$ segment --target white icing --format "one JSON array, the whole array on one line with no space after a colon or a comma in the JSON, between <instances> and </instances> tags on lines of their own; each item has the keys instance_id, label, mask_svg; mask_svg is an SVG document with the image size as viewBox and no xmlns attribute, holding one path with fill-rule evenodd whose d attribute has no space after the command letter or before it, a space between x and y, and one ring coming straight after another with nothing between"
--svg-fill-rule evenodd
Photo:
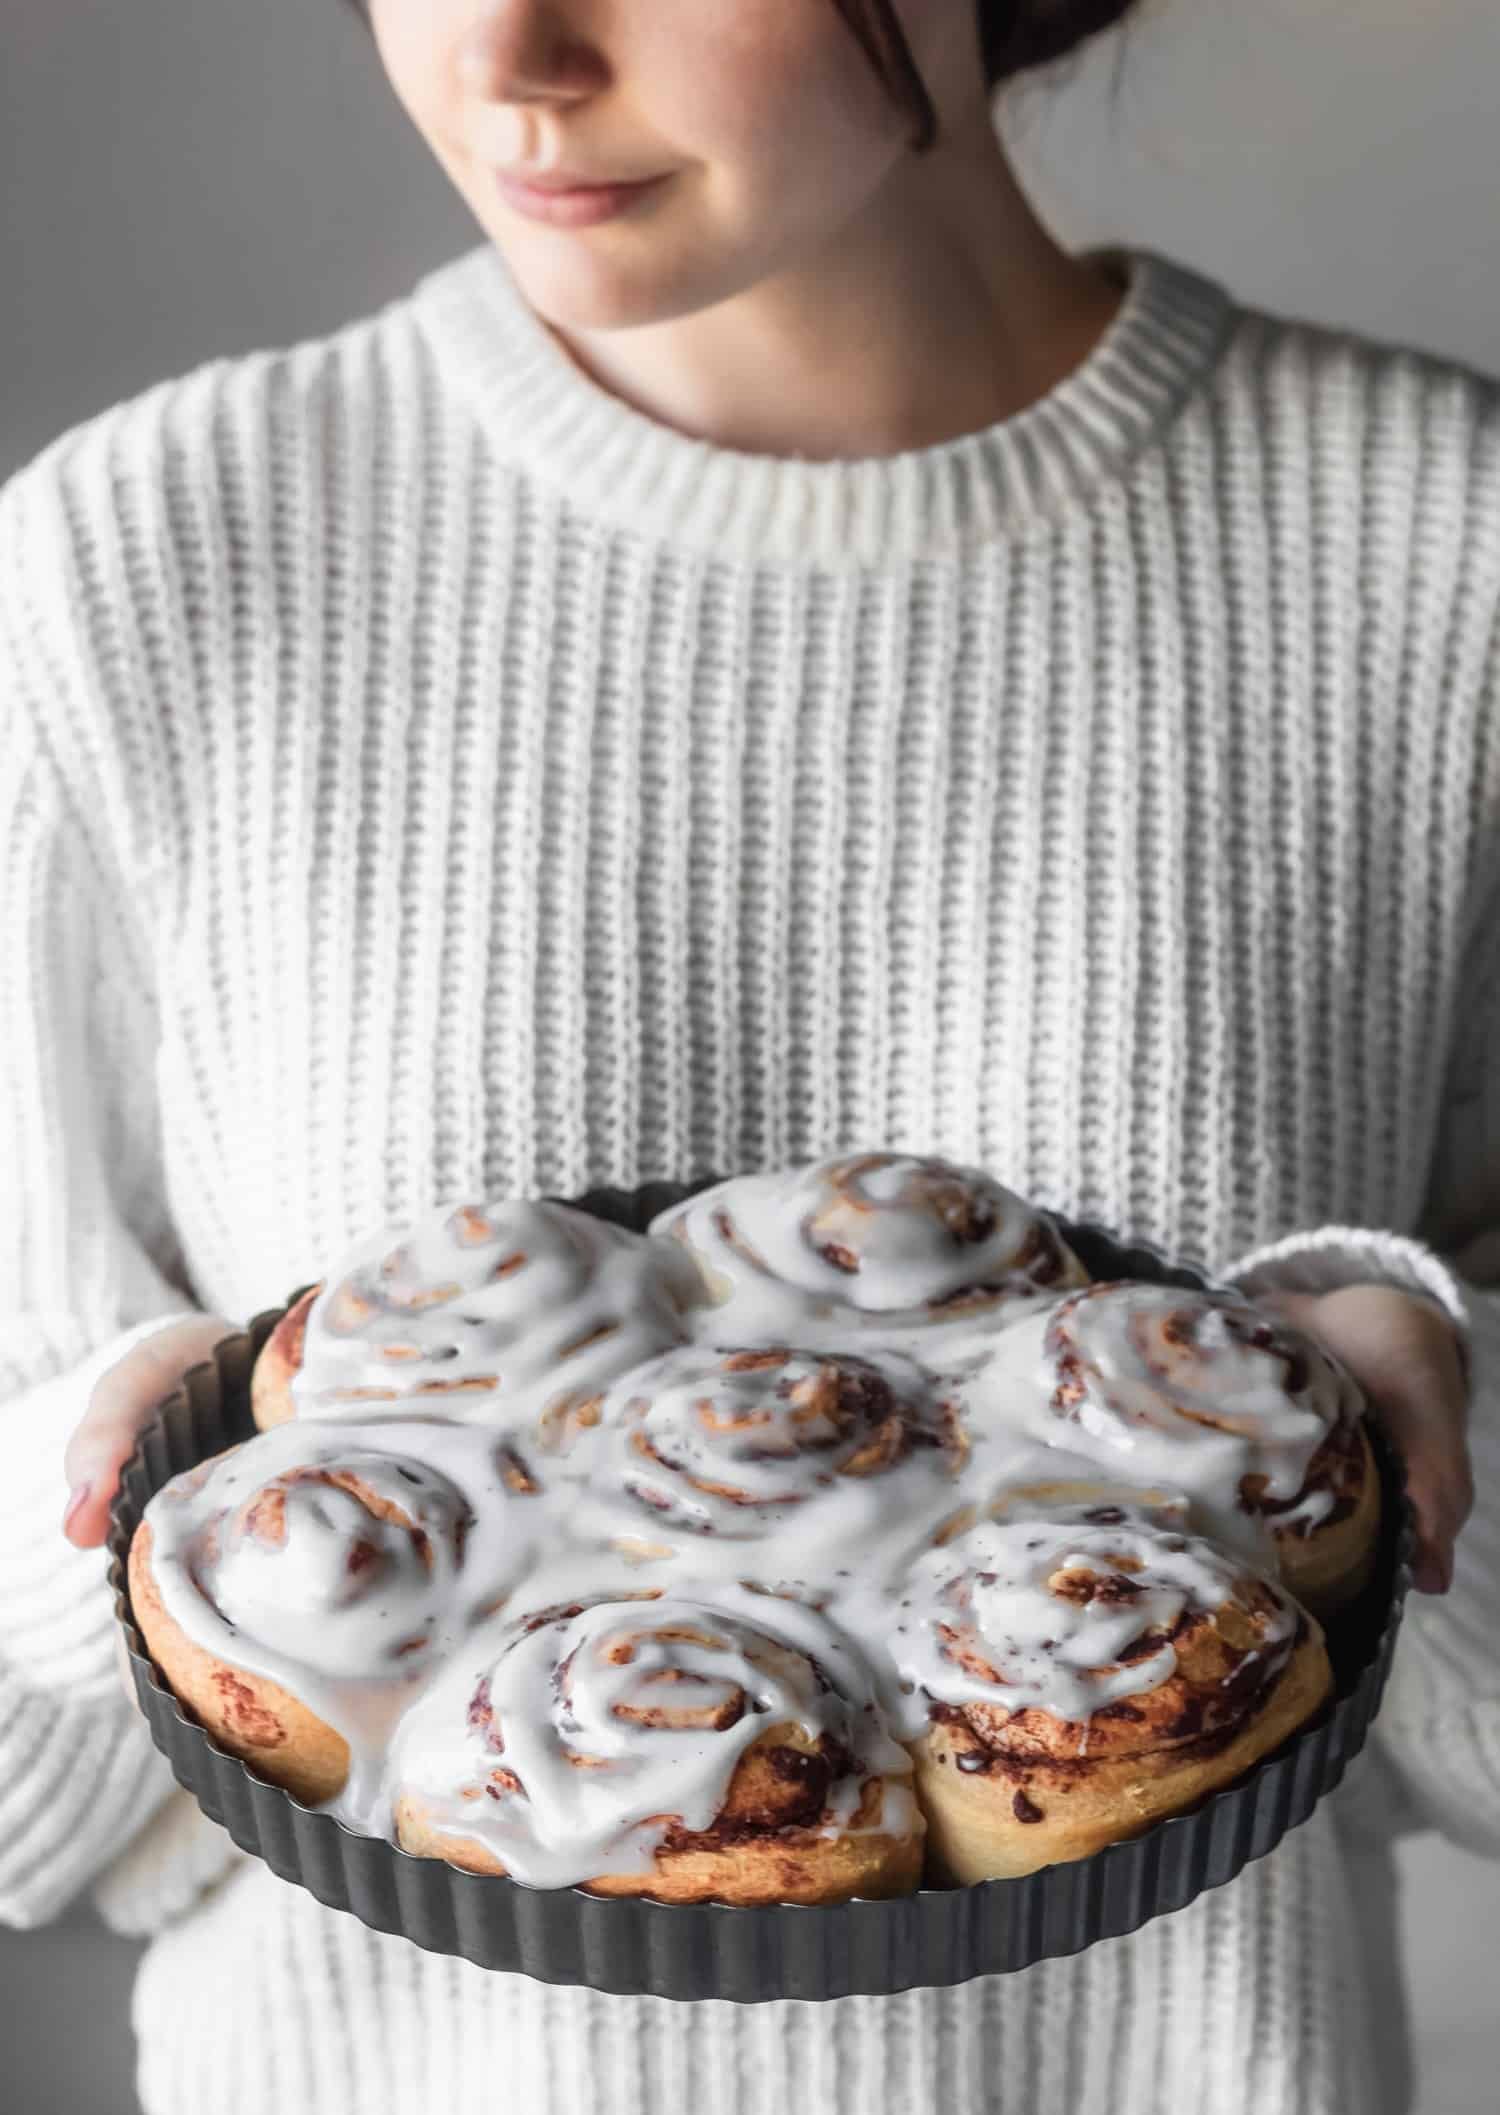
<instances>
[{"instance_id":1,"label":"white icing","mask_svg":"<svg viewBox=\"0 0 1500 2115\"><path fill-rule=\"evenodd\" d=\"M1185 1610L1212 1614L1234 1598L1246 1575L1243 1565L1209 1541L1183 1534L1159 1509L1118 1502L1109 1506L1019 1504L1008 1518L983 1520L957 1540L920 1558L897 1593L879 1593L861 1585L839 1603L843 1620L883 1637L894 1683L886 1683L887 1708L901 1737L913 1740L927 1729L930 1703L983 1704L1012 1713L1035 1707L1067 1722L1085 1722L1105 1703L1156 1688L1173 1676L1178 1661L1169 1634ZM1298 1624L1294 1604L1281 1596L1263 1622L1262 1647L1288 1652ZM1086 1575L1118 1585L1123 1598L1078 1591L1075 1582ZM1126 1663L1120 1657L1139 1641L1155 1639L1154 1651Z\"/></svg>"},{"instance_id":2,"label":"white icing","mask_svg":"<svg viewBox=\"0 0 1500 2115\"><path fill-rule=\"evenodd\" d=\"M731 1352L691 1345L664 1354L622 1378L604 1397L599 1425L571 1456L588 1474L574 1528L651 1562L662 1552L690 1559L704 1576L737 1577L751 1560L762 1579L805 1583L809 1569L824 1575L841 1564L896 1563L921 1548L957 1503L958 1429L927 1372L910 1358L885 1350L836 1355L778 1349Z\"/></svg>"},{"instance_id":3,"label":"white icing","mask_svg":"<svg viewBox=\"0 0 1500 2115\"><path fill-rule=\"evenodd\" d=\"M231 1629L253 1633L267 1648L324 1676L388 1673L394 1654L425 1649L453 1595L470 1513L458 1491L429 1467L351 1450L341 1453L338 1466L360 1489L332 1482L311 1463L289 1472L261 1492L280 1501L280 1534L257 1532L255 1502L237 1508L221 1527L222 1552L212 1566L212 1601ZM392 1612L400 1608L400 1637L392 1635ZM377 1509L368 1506L358 1491L372 1492Z\"/></svg>"},{"instance_id":4,"label":"white icing","mask_svg":"<svg viewBox=\"0 0 1500 2115\"><path fill-rule=\"evenodd\" d=\"M293 1421L263 1433L164 1487L146 1508L153 1539L152 1569L165 1609L190 1640L230 1665L280 1683L350 1743L351 1781L343 1806L365 1821L378 1816L384 1744L401 1711L469 1629L492 1613L534 1564L553 1531L526 1456L500 1434L425 1416L421 1402L402 1406L408 1415L359 1426ZM267 1532L266 1499L284 1501L282 1540ZM331 1477L356 1480L375 1497L374 1511Z\"/></svg>"},{"instance_id":5,"label":"white icing","mask_svg":"<svg viewBox=\"0 0 1500 2115\"><path fill-rule=\"evenodd\" d=\"M682 1580L658 1599L592 1599L543 1621L508 1623L497 1635L473 1639L402 1726L392 1756L391 1780L421 1796L442 1832L479 1841L518 1879L551 1887L606 1873L647 1872L669 1826L705 1832L720 1813L736 1767L754 1741L775 1727L798 1727L810 1744L830 1734L859 1766L831 1782L817 1829L826 1836L878 1831L903 1837L917 1825L906 1753L888 1736L867 1665L814 1608L740 1585ZM861 1825L856 1810L869 1777L889 1779L874 1822Z\"/></svg>"},{"instance_id":6,"label":"white icing","mask_svg":"<svg viewBox=\"0 0 1500 2115\"><path fill-rule=\"evenodd\" d=\"M336 1270L311 1315L298 1416L169 1485L149 1506L162 1599L189 1637L228 1663L281 1683L349 1741L350 1783L330 1808L353 1827L389 1835L400 1790L420 1791L449 1833L479 1836L516 1875L550 1886L645 1869L669 1817L696 1831L712 1823L743 1748L772 1713L853 1747L867 1772L905 1769L888 1729L920 1733L931 1701L995 1701L995 1684L955 1666L933 1623L958 1608L1003 1676L1007 1697L1086 1724L1093 1707L1171 1676L1169 1644L1127 1667L1114 1656L1152 1623L1164 1632L1184 1606L1217 1607L1248 1574L1276 1571L1272 1537L1238 1502L1242 1474L1263 1474L1270 1496L1295 1497L1309 1458L1335 1418L1358 1409L1340 1373L1309 1344L1306 1389L1287 1397L1285 1356L1243 1336L1265 1318L1247 1306L1233 1328L1215 1299L1144 1285L1020 1296L1007 1268L1029 1241L1027 1208L1005 1191L984 1241L952 1244L930 1200L965 1209L972 1172L892 1154L723 1184L668 1220L710 1272L697 1238L726 1194L756 1250L720 1305L692 1304L679 1241L612 1230L570 1209L521 1201L442 1209L412 1233L374 1236ZM661 1653L706 1697L730 1684L763 1705L712 1731L641 1726L615 1706L662 1673ZM1127 1602L1069 1603L1045 1582L1106 1548L1140 1558L1144 1591ZM597 1661L599 1642L623 1624L660 1630L689 1603L722 1643L660 1642L632 1663ZM548 1655L573 1652L569 1707L606 1768L571 1765ZM842 1273L807 1246L807 1214L830 1203L862 1266ZM935 1326L929 1303L984 1277L1000 1301ZM1165 1394L1147 1359L1168 1315L1184 1323ZM468 1713L481 1680L504 1727L502 1757ZM258 1532L251 1502L270 1489L285 1512L279 1540ZM359 1386L427 1388L438 1378L493 1386L360 1399ZM1058 1348L1077 1349L1085 1385L1061 1398ZM514 1769L526 1795L481 1788L492 1768ZM850 1778L825 1825L853 1813L859 1782ZM343 1485L356 1480L375 1496L377 1519ZM576 1611L527 1629L529 1615Z\"/></svg>"},{"instance_id":7,"label":"white icing","mask_svg":"<svg viewBox=\"0 0 1500 2115\"><path fill-rule=\"evenodd\" d=\"M1087 1274L1046 1219L1024 1200L980 1170L935 1157L857 1152L794 1169L732 1177L657 1215L650 1234L680 1243L700 1270L708 1313L693 1320L693 1333L727 1345L790 1341L808 1349L916 1337L935 1342L947 1331L964 1329L978 1313L1019 1315L1063 1286L1083 1284Z\"/></svg>"},{"instance_id":8,"label":"white icing","mask_svg":"<svg viewBox=\"0 0 1500 2115\"><path fill-rule=\"evenodd\" d=\"M1301 1493L1313 1456L1338 1424L1360 1415L1362 1404L1352 1378L1307 1335L1245 1301L1131 1281L1074 1292L1002 1329L976 1330L949 1354L950 1383L973 1427L995 1442L1003 1459L1018 1443L1060 1446L1143 1483L1181 1488L1192 1497L1198 1522L1216 1536L1264 1560L1269 1527L1241 1495L1245 1477L1264 1478L1264 1498L1286 1508L1271 1516L1275 1532L1302 1531L1327 1515L1333 1500L1326 1487ZM1295 1390L1287 1386L1293 1360L1301 1370Z\"/></svg>"},{"instance_id":9,"label":"white icing","mask_svg":"<svg viewBox=\"0 0 1500 2115\"><path fill-rule=\"evenodd\" d=\"M292 1393L298 1416L367 1418L384 1414L380 1400L430 1394L443 1415L488 1424L584 1403L630 1366L684 1337L680 1313L691 1283L674 1249L563 1204L517 1199L443 1206L406 1231L381 1229L344 1258L312 1304Z\"/></svg>"}]
</instances>

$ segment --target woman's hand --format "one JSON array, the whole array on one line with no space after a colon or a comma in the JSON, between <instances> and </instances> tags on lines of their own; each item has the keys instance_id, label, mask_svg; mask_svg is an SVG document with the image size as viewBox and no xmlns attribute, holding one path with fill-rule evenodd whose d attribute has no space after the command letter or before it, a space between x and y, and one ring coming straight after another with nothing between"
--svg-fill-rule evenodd
<instances>
[{"instance_id":1,"label":"woman's hand","mask_svg":"<svg viewBox=\"0 0 1500 2115\"><path fill-rule=\"evenodd\" d=\"M138 1432L190 1367L209 1357L215 1344L236 1331L236 1325L216 1315L192 1315L167 1325L139 1343L98 1378L84 1415L68 1442L63 1461L71 1492L62 1525L65 1536L79 1548L95 1547L104 1540L121 1469L132 1452Z\"/></svg>"},{"instance_id":2,"label":"woman's hand","mask_svg":"<svg viewBox=\"0 0 1500 2115\"><path fill-rule=\"evenodd\" d=\"M1386 1285L1360 1283L1321 1294L1280 1290L1256 1294L1256 1300L1314 1336L1351 1370L1405 1462L1418 1533L1413 1565L1413 1585L1427 1593L1445 1593L1452 1579L1454 1543L1473 1505L1473 1486L1466 1436L1469 1396L1457 1334L1449 1317L1434 1300Z\"/></svg>"}]
</instances>

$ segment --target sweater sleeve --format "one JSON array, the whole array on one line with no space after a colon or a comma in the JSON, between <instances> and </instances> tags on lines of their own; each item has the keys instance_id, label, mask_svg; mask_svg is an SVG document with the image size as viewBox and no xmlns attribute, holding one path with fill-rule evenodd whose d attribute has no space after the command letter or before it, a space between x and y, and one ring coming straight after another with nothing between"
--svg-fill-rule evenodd
<instances>
[{"instance_id":1,"label":"sweater sleeve","mask_svg":"<svg viewBox=\"0 0 1500 2115\"><path fill-rule=\"evenodd\" d=\"M63 1448L97 1377L132 1345L195 1304L172 1276L173 1247L158 1174L152 997L125 891L82 825L44 742L61 702L35 585L47 571L47 549L27 544L25 514L14 483L0 494L0 1162L7 1172L7 1208L0 1216L0 1413L6 1442L0 1509L0 1919L24 1925L53 1914L94 1877L165 1799L171 1780L117 1679L106 1552L75 1550L62 1539Z\"/></svg>"},{"instance_id":2,"label":"sweater sleeve","mask_svg":"<svg viewBox=\"0 0 1500 2115\"><path fill-rule=\"evenodd\" d=\"M1474 1512L1458 1538L1453 1581L1446 1596L1409 1596L1389 1684L1373 1734L1415 1821L1431 1825L1473 1850L1500 1857L1500 1579L1500 905L1481 924L1462 987L1471 1002L1447 1081L1420 1240L1378 1229L1331 1227L1291 1235L1237 1261L1223 1275L1249 1292L1277 1288L1322 1291L1357 1282L1388 1282L1438 1299L1458 1327L1467 1362L1471 1393L1470 1441L1475 1487Z\"/></svg>"}]
</instances>

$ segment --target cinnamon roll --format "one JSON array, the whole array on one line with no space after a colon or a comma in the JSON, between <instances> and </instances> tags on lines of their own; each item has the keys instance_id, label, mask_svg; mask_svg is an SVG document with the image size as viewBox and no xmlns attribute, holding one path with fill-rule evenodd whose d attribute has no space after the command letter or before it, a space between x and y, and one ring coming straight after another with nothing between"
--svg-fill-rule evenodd
<instances>
[{"instance_id":1,"label":"cinnamon roll","mask_svg":"<svg viewBox=\"0 0 1500 2115\"><path fill-rule=\"evenodd\" d=\"M887 1731L866 1666L815 1609L772 1593L726 1584L625 1597L587 1596L513 1620L480 1650L466 1651L404 1720L393 1755L397 1841L408 1851L540 1886L583 1884L599 1895L650 1895L663 1901L822 1902L908 1892L919 1879L924 1828L911 1791L909 1758Z\"/></svg>"},{"instance_id":2,"label":"cinnamon roll","mask_svg":"<svg viewBox=\"0 0 1500 2115\"><path fill-rule=\"evenodd\" d=\"M284 1315L260 1354L252 1380L253 1415L263 1429L292 1417L365 1417L388 1414L380 1406L420 1396L448 1418L490 1424L518 1421L538 1411L584 1417L607 1383L639 1361L685 1337L680 1312L692 1294L681 1256L670 1248L567 1205L525 1198L441 1207L401 1235L385 1229L361 1245Z\"/></svg>"},{"instance_id":3,"label":"cinnamon roll","mask_svg":"<svg viewBox=\"0 0 1500 2115\"><path fill-rule=\"evenodd\" d=\"M1058 1507L1053 1517L984 1521L956 1542L921 1559L888 1612L889 1650L900 1684L891 1706L898 1732L911 1742L935 1866L956 1883L1013 1876L1090 1854L1197 1803L1277 1747L1315 1713L1331 1691L1331 1673L1319 1625L1277 1585L1208 1541L1162 1527L1144 1507Z\"/></svg>"},{"instance_id":4,"label":"cinnamon roll","mask_svg":"<svg viewBox=\"0 0 1500 2115\"><path fill-rule=\"evenodd\" d=\"M652 1222L651 1234L680 1244L698 1269L701 1309L692 1319L692 1334L719 1344L782 1342L837 1349L877 1341L935 1342L941 1331L973 1323L977 1317L1024 1313L1041 1299L1088 1281L1086 1272L1048 1218L984 1172L939 1158L864 1151L781 1172L736 1176L670 1208Z\"/></svg>"},{"instance_id":5,"label":"cinnamon roll","mask_svg":"<svg viewBox=\"0 0 1500 2115\"><path fill-rule=\"evenodd\" d=\"M413 1692L473 1624L500 1607L541 1534L538 1480L516 1448L495 1435L444 1424L390 1422L367 1427L286 1426L237 1446L169 1482L151 1501L131 1545L128 1569L133 1607L146 1644L178 1696L223 1746L301 1800L315 1805L345 1791L353 1805L374 1799L386 1735Z\"/></svg>"},{"instance_id":6,"label":"cinnamon roll","mask_svg":"<svg viewBox=\"0 0 1500 2115\"><path fill-rule=\"evenodd\" d=\"M1318 1712L1332 1684L1320 1620L1358 1590L1375 1561L1380 1492L1357 1383L1314 1339L1245 1299L1148 1283L1093 1283L1048 1218L977 1169L884 1151L717 1183L634 1234L549 1199L450 1205L364 1241L281 1318L253 1371L258 1436L169 1484L149 1505L128 1560L136 1620L174 1691L228 1751L349 1826L483 1874L673 1901L821 1902L911 1890L930 1842L937 1876L964 1883L1087 1856L1226 1786Z\"/></svg>"},{"instance_id":7,"label":"cinnamon roll","mask_svg":"<svg viewBox=\"0 0 1500 2115\"><path fill-rule=\"evenodd\" d=\"M1036 1437L1055 1432L1057 1443L1130 1476L1180 1487L1194 1498L1206 1526L1252 1554L1269 1532L1286 1583L1323 1619L1358 1594L1374 1566L1380 1519L1380 1479L1363 1425L1364 1397L1348 1370L1304 1332L1243 1299L1146 1283L1113 1282L1081 1288L993 1337L961 1386L966 1407L978 1424Z\"/></svg>"},{"instance_id":8,"label":"cinnamon roll","mask_svg":"<svg viewBox=\"0 0 1500 2115\"><path fill-rule=\"evenodd\" d=\"M690 1553L694 1568L737 1574L745 1563L744 1543L755 1539L757 1575L772 1579L799 1572L814 1552L819 1569L876 1562L901 1531L950 1510L968 1442L956 1408L917 1363L895 1352L817 1353L778 1347L729 1349L690 1344L659 1355L616 1381L602 1398L597 1433L579 1450L591 1464L577 1525L618 1549L650 1560ZM554 1426L552 1444L567 1447L574 1434Z\"/></svg>"}]
</instances>

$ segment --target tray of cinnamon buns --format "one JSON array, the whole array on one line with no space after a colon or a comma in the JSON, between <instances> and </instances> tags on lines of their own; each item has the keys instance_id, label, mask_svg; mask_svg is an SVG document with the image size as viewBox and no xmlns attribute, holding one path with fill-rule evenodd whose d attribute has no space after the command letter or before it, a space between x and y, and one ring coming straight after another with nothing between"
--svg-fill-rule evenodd
<instances>
[{"instance_id":1,"label":"tray of cinnamon buns","mask_svg":"<svg viewBox=\"0 0 1500 2115\"><path fill-rule=\"evenodd\" d=\"M1136 1928L1262 1856L1337 1783L1378 1707L1407 1585L1410 1525L1401 1476L1349 1373L1304 1332L1185 1266L1029 1203L983 1170L935 1156L868 1150L805 1166L581 1196L443 1202L412 1225L378 1228L192 1372L143 1435L114 1506L111 1573L141 1705L177 1777L242 1846L328 1903L428 1948L548 1980L677 1998L834 1998L1007 1972Z\"/></svg>"}]
</instances>

